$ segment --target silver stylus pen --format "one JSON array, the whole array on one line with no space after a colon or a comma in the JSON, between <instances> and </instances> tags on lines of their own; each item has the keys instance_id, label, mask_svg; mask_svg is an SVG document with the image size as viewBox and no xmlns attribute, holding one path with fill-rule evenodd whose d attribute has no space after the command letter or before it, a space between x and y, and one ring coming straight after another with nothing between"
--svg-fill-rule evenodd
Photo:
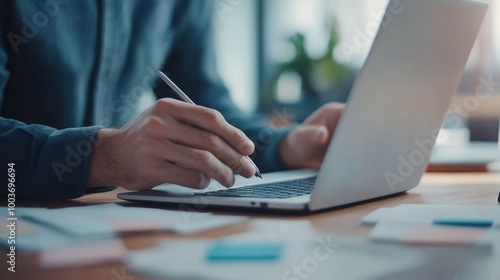
<instances>
[{"instance_id":1,"label":"silver stylus pen","mask_svg":"<svg viewBox=\"0 0 500 280\"><path fill-rule=\"evenodd\" d=\"M191 104L196 105L182 90L161 71L158 71L157 74L164 82L168 84L181 99L186 102ZM260 172L260 171L253 161L247 156L245 157L251 162L255 169L255 176L261 178L262 180L262 176Z\"/></svg>"}]
</instances>

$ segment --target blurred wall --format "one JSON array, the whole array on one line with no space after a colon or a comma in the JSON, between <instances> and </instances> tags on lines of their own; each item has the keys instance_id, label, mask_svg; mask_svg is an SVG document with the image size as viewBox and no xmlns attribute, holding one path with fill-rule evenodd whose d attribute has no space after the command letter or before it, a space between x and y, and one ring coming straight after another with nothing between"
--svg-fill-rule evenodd
<instances>
[{"instance_id":1,"label":"blurred wall","mask_svg":"<svg viewBox=\"0 0 500 280\"><path fill-rule=\"evenodd\" d=\"M258 97L257 90L257 66L258 62L257 55L257 1L253 0L214 0L214 19L216 50L218 67L220 73L226 85L229 89L232 97L236 104L245 112L252 112L256 110Z\"/></svg>"}]
</instances>

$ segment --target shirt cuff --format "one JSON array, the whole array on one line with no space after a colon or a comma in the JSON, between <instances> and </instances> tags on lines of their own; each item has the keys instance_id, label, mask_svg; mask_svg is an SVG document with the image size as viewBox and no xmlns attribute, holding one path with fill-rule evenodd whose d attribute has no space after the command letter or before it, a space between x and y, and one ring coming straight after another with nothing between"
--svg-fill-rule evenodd
<instances>
[{"instance_id":1,"label":"shirt cuff","mask_svg":"<svg viewBox=\"0 0 500 280\"><path fill-rule=\"evenodd\" d=\"M36 178L40 185L38 189L43 190L44 196L50 199L68 199L77 198L83 196L87 189L90 156L93 148L93 143L97 133L102 127L87 127L85 128L74 128L57 131L48 136L41 151L36 174Z\"/></svg>"},{"instance_id":2,"label":"shirt cuff","mask_svg":"<svg viewBox=\"0 0 500 280\"><path fill-rule=\"evenodd\" d=\"M86 189L85 194L103 193L115 190L118 187L114 186L103 186L99 187L94 187Z\"/></svg>"}]
</instances>

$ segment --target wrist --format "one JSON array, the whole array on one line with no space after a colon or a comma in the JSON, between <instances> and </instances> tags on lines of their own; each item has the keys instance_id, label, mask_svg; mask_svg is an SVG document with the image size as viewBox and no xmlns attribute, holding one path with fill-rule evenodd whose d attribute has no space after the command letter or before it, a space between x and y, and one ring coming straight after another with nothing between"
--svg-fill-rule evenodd
<instances>
[{"instance_id":1,"label":"wrist","mask_svg":"<svg viewBox=\"0 0 500 280\"><path fill-rule=\"evenodd\" d=\"M118 185L118 165L117 154L114 150L116 134L116 130L112 129L100 129L97 133L93 143L93 148L90 156L88 188L92 188L102 186L111 186Z\"/></svg>"}]
</instances>

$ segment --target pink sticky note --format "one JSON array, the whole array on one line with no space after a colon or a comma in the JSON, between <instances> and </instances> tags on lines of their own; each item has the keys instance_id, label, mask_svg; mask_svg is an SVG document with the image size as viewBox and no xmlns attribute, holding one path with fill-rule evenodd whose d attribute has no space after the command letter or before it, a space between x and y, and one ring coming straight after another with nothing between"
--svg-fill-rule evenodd
<instances>
[{"instance_id":1,"label":"pink sticky note","mask_svg":"<svg viewBox=\"0 0 500 280\"><path fill-rule=\"evenodd\" d=\"M485 229L456 227L436 226L423 226L425 227L420 227L409 230L403 238L402 242L413 244L432 244L455 245L463 244L464 245L474 244L478 242L481 237L485 232Z\"/></svg>"},{"instance_id":2,"label":"pink sticky note","mask_svg":"<svg viewBox=\"0 0 500 280\"><path fill-rule=\"evenodd\" d=\"M40 265L47 268L64 267L85 266L123 260L127 252L120 240L112 240L110 241L100 241L95 243L74 245L75 246L61 248L49 249L41 251L39 258Z\"/></svg>"}]
</instances>

